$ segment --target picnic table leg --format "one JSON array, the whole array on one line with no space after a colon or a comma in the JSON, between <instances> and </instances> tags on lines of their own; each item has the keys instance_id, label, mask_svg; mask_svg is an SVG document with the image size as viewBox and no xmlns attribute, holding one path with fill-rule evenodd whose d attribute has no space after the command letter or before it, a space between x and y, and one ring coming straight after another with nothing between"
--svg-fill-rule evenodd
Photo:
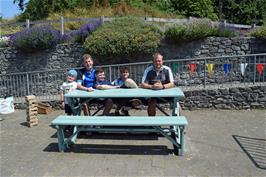
<instances>
[{"instance_id":1,"label":"picnic table leg","mask_svg":"<svg viewBox=\"0 0 266 177\"><path fill-rule=\"evenodd\" d=\"M63 127L61 126L56 125L58 126L56 126L57 130L58 144L59 153L60 152L64 152L65 148L64 133Z\"/></svg>"},{"instance_id":2,"label":"picnic table leg","mask_svg":"<svg viewBox=\"0 0 266 177\"><path fill-rule=\"evenodd\" d=\"M180 134L180 147L179 152L178 152L180 156L182 156L184 151L184 131L185 127L183 126L179 126Z\"/></svg>"},{"instance_id":3,"label":"picnic table leg","mask_svg":"<svg viewBox=\"0 0 266 177\"><path fill-rule=\"evenodd\" d=\"M73 133L74 135L76 133L76 135L75 135L71 138L71 142L74 144L77 138L78 133L75 132L79 131L77 130L77 126L74 126Z\"/></svg>"},{"instance_id":4,"label":"picnic table leg","mask_svg":"<svg viewBox=\"0 0 266 177\"><path fill-rule=\"evenodd\" d=\"M178 138L178 133L176 127L177 126L170 126L170 134L171 132L170 136L169 134L164 132L163 129L157 126L152 127L157 130L159 132L170 141L173 143L174 150L174 154L176 155L180 155L179 152L180 146L180 142Z\"/></svg>"},{"instance_id":5,"label":"picnic table leg","mask_svg":"<svg viewBox=\"0 0 266 177\"><path fill-rule=\"evenodd\" d=\"M180 106L178 102L178 98L175 97L173 103L172 112L172 116L179 116L179 108Z\"/></svg>"},{"instance_id":6,"label":"picnic table leg","mask_svg":"<svg viewBox=\"0 0 266 177\"><path fill-rule=\"evenodd\" d=\"M172 129L171 136L175 142L179 145L178 134L176 126L171 126L170 128ZM174 152L175 155L179 155L179 150L177 150L181 147L176 145L177 144L173 144Z\"/></svg>"}]
</instances>

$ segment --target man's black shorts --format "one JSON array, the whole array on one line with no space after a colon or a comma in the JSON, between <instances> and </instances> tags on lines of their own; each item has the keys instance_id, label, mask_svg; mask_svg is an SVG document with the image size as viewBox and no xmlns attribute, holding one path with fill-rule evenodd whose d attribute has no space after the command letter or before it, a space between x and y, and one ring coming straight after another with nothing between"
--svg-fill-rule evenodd
<instances>
[{"instance_id":1,"label":"man's black shorts","mask_svg":"<svg viewBox=\"0 0 266 177\"><path fill-rule=\"evenodd\" d=\"M72 115L73 113L72 109L71 108L68 104L66 104L64 105L65 113L68 115Z\"/></svg>"},{"instance_id":2,"label":"man's black shorts","mask_svg":"<svg viewBox=\"0 0 266 177\"><path fill-rule=\"evenodd\" d=\"M151 99L155 99L157 102L157 104L169 103L172 104L174 99L175 98L140 98L142 102L144 105L148 105L148 101Z\"/></svg>"}]
</instances>

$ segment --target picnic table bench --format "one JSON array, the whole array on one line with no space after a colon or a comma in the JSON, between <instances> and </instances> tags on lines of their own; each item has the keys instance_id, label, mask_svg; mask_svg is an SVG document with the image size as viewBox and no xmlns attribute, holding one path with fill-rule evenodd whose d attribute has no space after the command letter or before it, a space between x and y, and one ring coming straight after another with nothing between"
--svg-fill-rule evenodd
<instances>
[{"instance_id":1,"label":"picnic table bench","mask_svg":"<svg viewBox=\"0 0 266 177\"><path fill-rule=\"evenodd\" d=\"M84 131L111 132L117 131L128 132L156 132L160 133L172 142L174 146L175 153L182 155L184 146L184 130L188 123L184 116L173 117L175 116L157 116L155 117L137 116L124 117L120 116L67 116L61 115L52 121L52 125L56 127L57 131L58 143L59 151L63 152L67 147L75 142L77 135L80 131ZM64 138L64 127L69 125L74 126L74 133L68 138Z\"/></svg>"},{"instance_id":2,"label":"picnic table bench","mask_svg":"<svg viewBox=\"0 0 266 177\"><path fill-rule=\"evenodd\" d=\"M182 91L178 88L167 89L158 91L136 88L138 89L120 89L100 90L96 90L92 92L88 92L77 90L73 92L66 95L66 97L77 98L137 98L141 97L148 98L154 97L159 98L173 98L172 111L172 115L169 115L165 112L159 106L158 108L167 116L156 116L152 117L146 116L81 116L79 115L75 116L61 115L56 118L52 121L52 125L57 129L58 147L60 152L64 152L71 144L75 143L78 133L82 131L87 131L94 132L92 131L103 132L156 132L161 134L169 140L171 141L174 146L174 153L183 156L184 146L184 130L188 123L186 117L179 115L179 108L178 99L184 95ZM74 126L73 134L69 137L65 139L64 132L64 126Z\"/></svg>"}]
</instances>

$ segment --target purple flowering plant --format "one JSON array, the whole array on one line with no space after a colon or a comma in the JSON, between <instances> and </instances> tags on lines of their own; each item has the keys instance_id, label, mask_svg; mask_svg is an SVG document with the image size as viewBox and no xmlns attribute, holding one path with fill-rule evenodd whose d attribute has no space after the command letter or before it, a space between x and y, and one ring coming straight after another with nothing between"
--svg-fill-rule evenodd
<instances>
[{"instance_id":1,"label":"purple flowering plant","mask_svg":"<svg viewBox=\"0 0 266 177\"><path fill-rule=\"evenodd\" d=\"M11 45L21 50L28 52L32 52L49 48L57 44L61 41L62 36L61 36L59 31L54 29L50 26L40 26L36 27L31 27L33 28L23 30L12 35L10 38Z\"/></svg>"},{"instance_id":2,"label":"purple flowering plant","mask_svg":"<svg viewBox=\"0 0 266 177\"><path fill-rule=\"evenodd\" d=\"M88 23L83 25L77 30L73 30L67 33L63 38L65 38L64 41L75 42L84 43L86 38L87 38L88 34L89 35L97 29L101 24L100 20L96 21L92 23Z\"/></svg>"},{"instance_id":3,"label":"purple flowering plant","mask_svg":"<svg viewBox=\"0 0 266 177\"><path fill-rule=\"evenodd\" d=\"M61 35L59 30L56 30L51 27L53 26L44 26L32 27L32 28L21 31L14 34L10 37L10 42L11 46L13 46L23 51L28 52L34 52L40 50L47 49L52 47L59 43L68 42L78 42L83 43L88 35L90 34L98 28L101 24L100 20L90 23L86 24L80 27L80 29L76 30L69 31L69 32L63 35Z\"/></svg>"}]
</instances>

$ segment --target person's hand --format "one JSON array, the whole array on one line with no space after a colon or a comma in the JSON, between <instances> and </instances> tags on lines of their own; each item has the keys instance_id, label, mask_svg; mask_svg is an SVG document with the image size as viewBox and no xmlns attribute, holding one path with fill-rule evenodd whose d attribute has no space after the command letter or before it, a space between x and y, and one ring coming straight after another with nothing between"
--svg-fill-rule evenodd
<instances>
[{"instance_id":1,"label":"person's hand","mask_svg":"<svg viewBox=\"0 0 266 177\"><path fill-rule=\"evenodd\" d=\"M161 82L157 82L153 85L152 89L156 90L163 89L163 86Z\"/></svg>"},{"instance_id":2,"label":"person's hand","mask_svg":"<svg viewBox=\"0 0 266 177\"><path fill-rule=\"evenodd\" d=\"M85 89L87 90L85 91L90 92L95 90L91 87Z\"/></svg>"}]
</instances>

